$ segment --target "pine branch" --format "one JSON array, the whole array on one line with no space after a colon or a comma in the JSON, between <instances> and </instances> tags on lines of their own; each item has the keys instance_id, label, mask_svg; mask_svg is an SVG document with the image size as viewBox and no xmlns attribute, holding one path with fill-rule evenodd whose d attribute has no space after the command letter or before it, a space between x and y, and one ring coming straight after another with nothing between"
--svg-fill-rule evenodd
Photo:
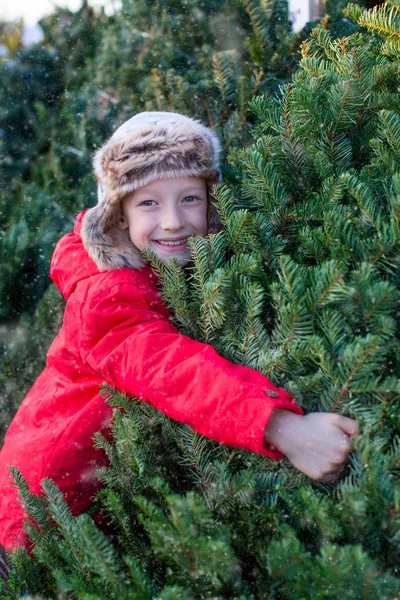
<instances>
[{"instance_id":1,"label":"pine branch","mask_svg":"<svg viewBox=\"0 0 400 600\"><path fill-rule=\"evenodd\" d=\"M391 38L392 37L400 37L400 22L399 7L396 5L385 5L381 6L376 6L370 10L366 10L361 13L357 14L357 22L361 25L367 27L371 32L376 33L382 36Z\"/></svg>"}]
</instances>

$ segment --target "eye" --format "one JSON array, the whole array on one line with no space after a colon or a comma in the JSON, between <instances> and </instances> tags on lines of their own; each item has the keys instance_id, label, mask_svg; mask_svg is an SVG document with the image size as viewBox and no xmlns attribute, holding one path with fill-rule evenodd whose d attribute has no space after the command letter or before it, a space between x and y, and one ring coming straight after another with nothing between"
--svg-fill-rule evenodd
<instances>
[{"instance_id":1,"label":"eye","mask_svg":"<svg viewBox=\"0 0 400 600\"><path fill-rule=\"evenodd\" d=\"M155 205L155 201L153 200L145 200L141 202L140 202L139 206L143 206L148 207Z\"/></svg>"},{"instance_id":2,"label":"eye","mask_svg":"<svg viewBox=\"0 0 400 600\"><path fill-rule=\"evenodd\" d=\"M195 202L196 200L200 200L202 199L195 196L187 196L184 198L184 202L191 203Z\"/></svg>"}]
</instances>

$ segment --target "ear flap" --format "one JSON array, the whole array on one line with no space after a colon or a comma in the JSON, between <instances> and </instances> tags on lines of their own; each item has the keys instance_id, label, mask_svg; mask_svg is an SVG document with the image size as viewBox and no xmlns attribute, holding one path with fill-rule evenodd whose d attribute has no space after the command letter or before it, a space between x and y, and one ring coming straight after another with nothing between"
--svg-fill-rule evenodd
<instances>
[{"instance_id":1,"label":"ear flap","mask_svg":"<svg viewBox=\"0 0 400 600\"><path fill-rule=\"evenodd\" d=\"M123 213L119 221L117 222L116 226L121 230L127 230L129 227L129 225Z\"/></svg>"},{"instance_id":2,"label":"ear flap","mask_svg":"<svg viewBox=\"0 0 400 600\"><path fill-rule=\"evenodd\" d=\"M107 210L107 206L102 203L88 210L83 217L81 235L84 245L89 255L95 263L100 271L114 270L126 267L137 269L141 268L147 264L147 260L142 255L130 239L128 228L121 229L116 225L113 219L113 224L110 228L110 216Z\"/></svg>"}]
</instances>

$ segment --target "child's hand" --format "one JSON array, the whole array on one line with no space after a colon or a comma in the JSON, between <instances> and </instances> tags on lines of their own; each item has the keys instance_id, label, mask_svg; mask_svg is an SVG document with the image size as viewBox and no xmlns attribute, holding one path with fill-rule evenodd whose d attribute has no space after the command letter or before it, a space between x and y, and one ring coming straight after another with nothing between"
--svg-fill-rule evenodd
<instances>
[{"instance_id":1,"label":"child's hand","mask_svg":"<svg viewBox=\"0 0 400 600\"><path fill-rule=\"evenodd\" d=\"M354 448L349 437L360 434L357 422L352 419L332 413L312 413L302 416L286 410L276 409L272 414L265 431L264 438L267 443L279 449L290 461L296 468L313 479L328 483L338 479L344 466L348 461L348 454L352 452Z\"/></svg>"}]
</instances>

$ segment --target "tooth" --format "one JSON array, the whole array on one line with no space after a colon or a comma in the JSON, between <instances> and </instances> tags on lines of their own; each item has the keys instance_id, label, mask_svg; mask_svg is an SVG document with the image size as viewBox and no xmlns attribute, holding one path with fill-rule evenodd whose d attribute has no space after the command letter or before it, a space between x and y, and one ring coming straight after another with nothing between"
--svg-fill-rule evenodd
<instances>
[{"instance_id":1,"label":"tooth","mask_svg":"<svg viewBox=\"0 0 400 600\"><path fill-rule=\"evenodd\" d=\"M188 240L187 239L186 237L185 239L181 240L166 242L168 241L160 241L158 242L162 245L172 246L177 245L175 246L180 245Z\"/></svg>"}]
</instances>

